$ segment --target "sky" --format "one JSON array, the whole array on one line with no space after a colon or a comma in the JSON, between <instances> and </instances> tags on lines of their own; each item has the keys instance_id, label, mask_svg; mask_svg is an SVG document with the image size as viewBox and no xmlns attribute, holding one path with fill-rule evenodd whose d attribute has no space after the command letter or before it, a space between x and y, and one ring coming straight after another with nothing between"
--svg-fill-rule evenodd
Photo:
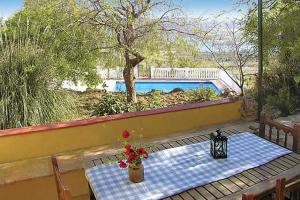
<instances>
[{"instance_id":1,"label":"sky","mask_svg":"<svg viewBox=\"0 0 300 200\"><path fill-rule=\"evenodd\" d=\"M7 18L12 15L16 12L21 9L23 4L23 0L0 0L0 17L2 17Z\"/></svg>"},{"instance_id":2,"label":"sky","mask_svg":"<svg viewBox=\"0 0 300 200\"><path fill-rule=\"evenodd\" d=\"M217 12L226 11L226 17L232 17L240 14L231 10L234 8L233 1L234 0L176 0L183 8L188 14L191 17L195 17L212 15L212 13L216 14ZM8 18L9 17L22 8L23 2L23 0L0 0L0 17Z\"/></svg>"}]
</instances>

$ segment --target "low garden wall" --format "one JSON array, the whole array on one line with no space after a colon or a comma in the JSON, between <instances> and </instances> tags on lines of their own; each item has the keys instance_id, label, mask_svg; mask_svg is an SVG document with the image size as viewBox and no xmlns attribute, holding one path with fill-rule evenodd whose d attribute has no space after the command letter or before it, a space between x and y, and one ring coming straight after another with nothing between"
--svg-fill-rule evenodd
<instances>
[{"instance_id":1,"label":"low garden wall","mask_svg":"<svg viewBox=\"0 0 300 200\"><path fill-rule=\"evenodd\" d=\"M70 189L74 199L79 199L86 198L88 194L88 187L80 159L76 158L77 154L71 152L79 150L83 150L104 145L109 146L117 143L121 132L126 129L139 135L142 134L145 139L153 139L187 131L193 130L212 125L240 119L240 112L241 102L237 100L222 99L221 100L178 106L167 108L147 111L122 114L69 122L32 127L13 129L0 131L0 199L49 200L55 199L57 195L49 157L50 155L60 153L64 154L59 166L64 170L63 177L65 183ZM66 163L65 161L71 162L71 167ZM70 171L68 167L73 168Z\"/></svg>"},{"instance_id":2,"label":"low garden wall","mask_svg":"<svg viewBox=\"0 0 300 200\"><path fill-rule=\"evenodd\" d=\"M122 131L126 129L138 133L138 135L142 134L144 138L153 138L196 129L207 126L240 119L240 112L241 102L237 100L223 99L219 100L178 106L154 110L121 114L116 115L99 117L83 120L74 121L63 123L45 125L33 127L29 127L5 130L0 131L0 164L10 162L45 156L60 153L115 143L118 139Z\"/></svg>"}]
</instances>

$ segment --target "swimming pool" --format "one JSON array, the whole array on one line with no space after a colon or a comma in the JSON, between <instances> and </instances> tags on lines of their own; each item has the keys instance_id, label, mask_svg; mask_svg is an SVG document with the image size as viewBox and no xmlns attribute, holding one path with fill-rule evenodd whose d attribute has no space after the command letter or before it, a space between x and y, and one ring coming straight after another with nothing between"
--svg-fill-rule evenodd
<instances>
[{"instance_id":1,"label":"swimming pool","mask_svg":"<svg viewBox=\"0 0 300 200\"><path fill-rule=\"evenodd\" d=\"M170 92L176 88L180 88L184 90L190 90L202 88L209 88L213 89L216 93L220 94L221 92L219 88L215 86L212 82L183 82L153 81L136 81L135 84L136 92L139 93L145 93L150 92L153 90L159 90L163 92ZM120 92L125 92L126 90L125 84L124 81L116 81L115 91Z\"/></svg>"}]
</instances>

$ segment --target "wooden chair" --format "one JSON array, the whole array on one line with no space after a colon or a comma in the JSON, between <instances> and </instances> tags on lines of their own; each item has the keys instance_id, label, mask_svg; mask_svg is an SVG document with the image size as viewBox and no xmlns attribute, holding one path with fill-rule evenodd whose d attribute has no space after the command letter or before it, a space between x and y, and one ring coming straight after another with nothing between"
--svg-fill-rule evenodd
<instances>
[{"instance_id":1,"label":"wooden chair","mask_svg":"<svg viewBox=\"0 0 300 200\"><path fill-rule=\"evenodd\" d=\"M288 148L288 134L290 134L292 136L293 140L292 148L293 152L298 153L300 153L299 151L300 131L300 125L295 124L293 128L282 124L278 122L274 121L270 118L264 113L261 113L260 119L259 134L260 137L267 139L271 141L272 141L273 128L277 129L276 130L276 139L275 141L278 145L279 143L280 137L280 133L284 132L284 141L283 146L286 148ZM266 136L266 126L269 126L269 131L268 136Z\"/></svg>"},{"instance_id":2,"label":"wooden chair","mask_svg":"<svg viewBox=\"0 0 300 200\"><path fill-rule=\"evenodd\" d=\"M299 179L296 179L288 183L286 179L286 178L277 179L276 182L276 199L274 200L283 200L287 199L294 200L299 200L300 198L300 191L299 193L300 187L300 177L297 178ZM287 195L288 197L287 193L288 193L290 192L289 198L286 198ZM293 192L296 191L298 192Z\"/></svg>"},{"instance_id":3,"label":"wooden chair","mask_svg":"<svg viewBox=\"0 0 300 200\"><path fill-rule=\"evenodd\" d=\"M242 196L242 200L255 200L255 196L252 194L243 194Z\"/></svg>"},{"instance_id":4,"label":"wooden chair","mask_svg":"<svg viewBox=\"0 0 300 200\"><path fill-rule=\"evenodd\" d=\"M56 186L58 195L58 200L72 200L72 197L70 191L67 186L65 186L62 180L61 174L58 166L56 157L54 156L52 156L51 159L52 161L53 171L55 179Z\"/></svg>"}]
</instances>

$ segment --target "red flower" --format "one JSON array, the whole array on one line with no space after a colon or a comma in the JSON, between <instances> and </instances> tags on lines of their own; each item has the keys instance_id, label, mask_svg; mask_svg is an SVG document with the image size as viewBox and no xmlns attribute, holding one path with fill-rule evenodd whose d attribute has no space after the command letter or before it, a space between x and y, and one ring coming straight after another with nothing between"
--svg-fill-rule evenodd
<instances>
[{"instance_id":1,"label":"red flower","mask_svg":"<svg viewBox=\"0 0 300 200\"><path fill-rule=\"evenodd\" d=\"M129 158L133 159L132 160L136 159L137 155L134 151L129 154Z\"/></svg>"},{"instance_id":2,"label":"red flower","mask_svg":"<svg viewBox=\"0 0 300 200\"><path fill-rule=\"evenodd\" d=\"M142 155L146 152L144 148L143 149L142 147L137 150L137 151L139 155Z\"/></svg>"},{"instance_id":3,"label":"red flower","mask_svg":"<svg viewBox=\"0 0 300 200\"><path fill-rule=\"evenodd\" d=\"M128 163L130 163L136 159L138 155L133 151L131 152L130 153L128 157L127 162Z\"/></svg>"},{"instance_id":4,"label":"red flower","mask_svg":"<svg viewBox=\"0 0 300 200\"><path fill-rule=\"evenodd\" d=\"M122 137L124 138L128 138L130 134L129 133L127 130L124 130L122 133Z\"/></svg>"},{"instance_id":5,"label":"red flower","mask_svg":"<svg viewBox=\"0 0 300 200\"><path fill-rule=\"evenodd\" d=\"M127 167L127 164L121 160L118 161L120 168L122 168L123 169Z\"/></svg>"},{"instance_id":6,"label":"red flower","mask_svg":"<svg viewBox=\"0 0 300 200\"><path fill-rule=\"evenodd\" d=\"M129 149L124 148L123 154L124 153L125 155L129 155L130 151Z\"/></svg>"},{"instance_id":7,"label":"red flower","mask_svg":"<svg viewBox=\"0 0 300 200\"><path fill-rule=\"evenodd\" d=\"M131 145L130 144L126 144L125 147L125 149L131 149Z\"/></svg>"},{"instance_id":8,"label":"red flower","mask_svg":"<svg viewBox=\"0 0 300 200\"><path fill-rule=\"evenodd\" d=\"M133 150L131 149L131 145L130 144L126 144L123 152L124 152L125 155L129 155Z\"/></svg>"},{"instance_id":9,"label":"red flower","mask_svg":"<svg viewBox=\"0 0 300 200\"><path fill-rule=\"evenodd\" d=\"M148 153L145 151L143 154L143 158L147 159L148 157Z\"/></svg>"}]
</instances>

